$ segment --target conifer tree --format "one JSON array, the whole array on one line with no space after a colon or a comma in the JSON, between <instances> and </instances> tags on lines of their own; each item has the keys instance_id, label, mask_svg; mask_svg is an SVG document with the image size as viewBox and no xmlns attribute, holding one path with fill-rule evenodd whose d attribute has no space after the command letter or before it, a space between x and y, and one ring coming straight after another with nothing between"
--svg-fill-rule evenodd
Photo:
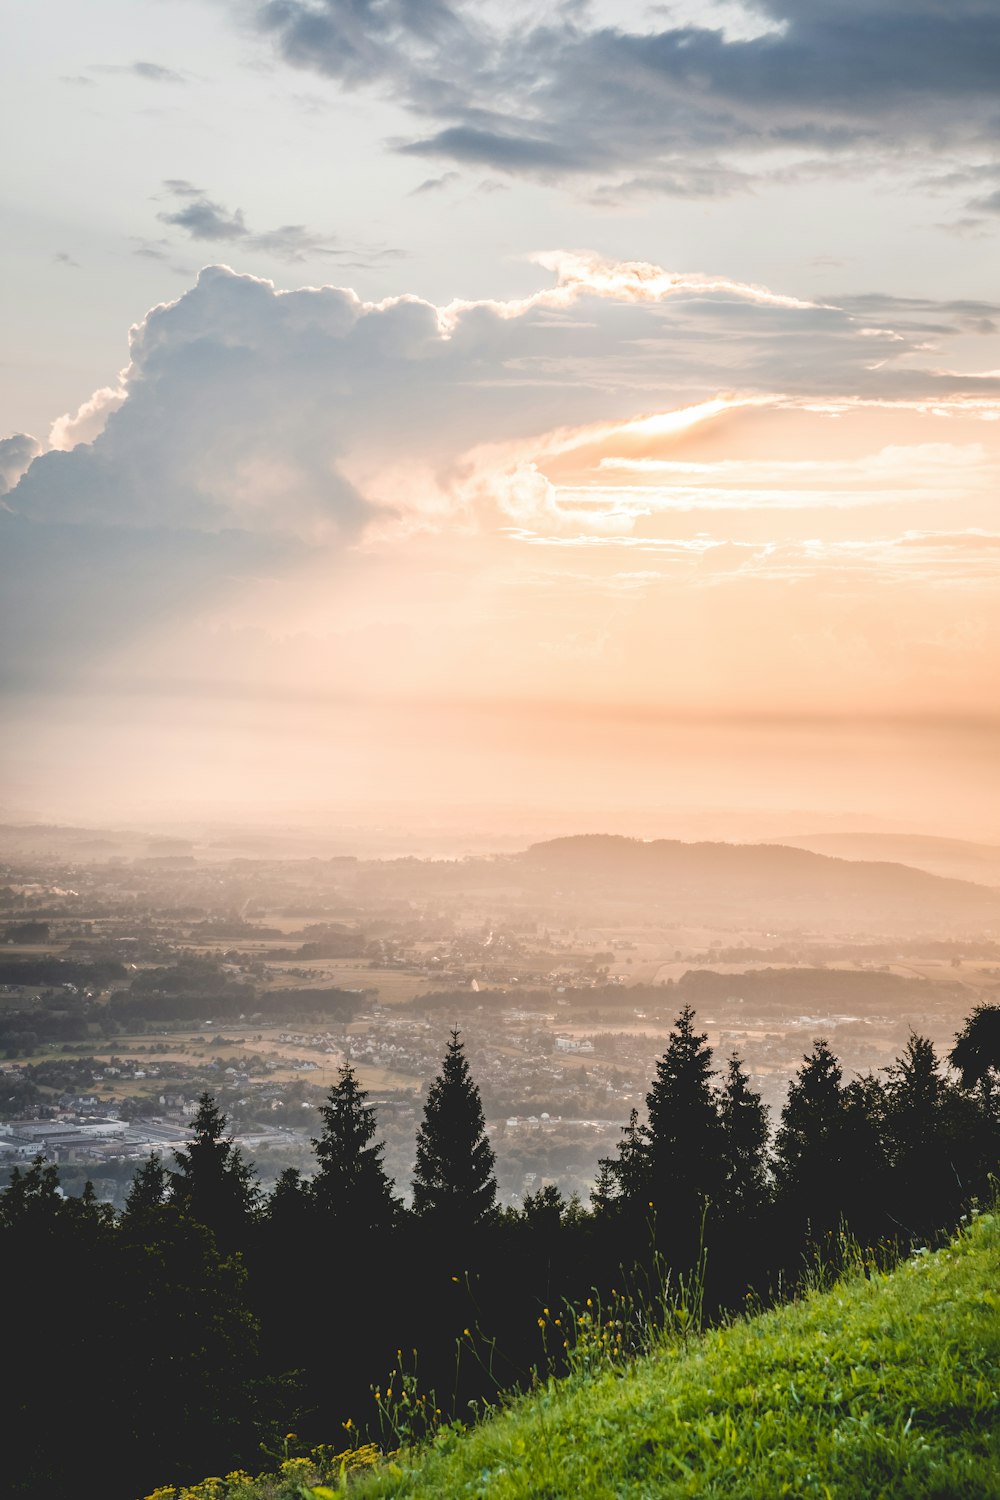
<instances>
[{"instance_id":1,"label":"conifer tree","mask_svg":"<svg viewBox=\"0 0 1000 1500\"><path fill-rule=\"evenodd\" d=\"M944 1223L957 1209L965 1182L970 1186L970 1146L974 1157L976 1129L969 1117L975 1106L943 1077L932 1041L912 1032L903 1053L886 1071L886 1139L893 1170L893 1212L907 1230L918 1233Z\"/></svg>"},{"instance_id":2,"label":"conifer tree","mask_svg":"<svg viewBox=\"0 0 1000 1500\"><path fill-rule=\"evenodd\" d=\"M621 1209L628 1210L647 1206L649 1193L649 1174L648 1151L644 1128L640 1125L638 1109L632 1107L627 1125L621 1127L621 1137L616 1148L617 1157L600 1158L598 1176L591 1194L591 1202L596 1212L606 1213Z\"/></svg>"},{"instance_id":3,"label":"conifer tree","mask_svg":"<svg viewBox=\"0 0 1000 1500\"><path fill-rule=\"evenodd\" d=\"M441 1072L430 1087L417 1137L413 1193L414 1212L456 1230L469 1229L492 1222L496 1216L497 1185L494 1175L495 1156L485 1130L485 1122L479 1091L471 1077L458 1030L452 1030Z\"/></svg>"},{"instance_id":4,"label":"conifer tree","mask_svg":"<svg viewBox=\"0 0 1000 1500\"><path fill-rule=\"evenodd\" d=\"M988 1098L996 1093L1000 1084L1000 1006L993 1004L977 1005L971 1013L962 1031L956 1035L955 1045L949 1054L948 1062L960 1073L963 1088L972 1089L978 1086Z\"/></svg>"},{"instance_id":5,"label":"conifer tree","mask_svg":"<svg viewBox=\"0 0 1000 1500\"><path fill-rule=\"evenodd\" d=\"M12 1228L41 1236L48 1233L55 1225L60 1217L64 1200L59 1190L59 1176L58 1167L46 1161L45 1155L37 1154L26 1171L17 1166L12 1169L6 1190L0 1193L0 1228Z\"/></svg>"},{"instance_id":6,"label":"conifer tree","mask_svg":"<svg viewBox=\"0 0 1000 1500\"><path fill-rule=\"evenodd\" d=\"M154 1152L142 1164L135 1173L125 1201L124 1215L135 1217L158 1207L163 1203L167 1189L168 1172L159 1154Z\"/></svg>"},{"instance_id":7,"label":"conifer tree","mask_svg":"<svg viewBox=\"0 0 1000 1500\"><path fill-rule=\"evenodd\" d=\"M293 1167L286 1167L279 1175L265 1205L264 1216L269 1225L285 1230L293 1228L304 1230L310 1223L312 1215L311 1185L303 1180L300 1170Z\"/></svg>"},{"instance_id":8,"label":"conifer tree","mask_svg":"<svg viewBox=\"0 0 1000 1500\"><path fill-rule=\"evenodd\" d=\"M687 1243L700 1224L707 1203L719 1203L724 1180L723 1135L717 1099L712 1086L712 1051L707 1045L707 1034L695 1032L695 1011L686 1005L676 1020L666 1051L656 1064L656 1074L647 1098L648 1121L645 1132L649 1195L666 1237Z\"/></svg>"},{"instance_id":9,"label":"conifer tree","mask_svg":"<svg viewBox=\"0 0 1000 1500\"><path fill-rule=\"evenodd\" d=\"M347 1063L340 1069L338 1080L320 1111L324 1127L320 1136L312 1141L320 1165L311 1185L312 1198L323 1220L333 1221L359 1234L389 1229L400 1215L401 1203L393 1194L394 1183L387 1175L383 1163L384 1143L373 1141L377 1130L375 1109L366 1105L367 1092L360 1087L354 1069Z\"/></svg>"},{"instance_id":10,"label":"conifer tree","mask_svg":"<svg viewBox=\"0 0 1000 1500\"><path fill-rule=\"evenodd\" d=\"M886 1148L886 1098L880 1079L869 1072L852 1080L843 1088L842 1103L843 1112L839 1136L839 1158L834 1158L829 1183L832 1198L837 1197L842 1214L854 1235L866 1244L882 1238L892 1229L886 1213L890 1179L889 1159Z\"/></svg>"},{"instance_id":11,"label":"conifer tree","mask_svg":"<svg viewBox=\"0 0 1000 1500\"><path fill-rule=\"evenodd\" d=\"M845 1110L842 1067L824 1039L817 1039L790 1086L775 1141L775 1172L780 1198L796 1219L818 1227L836 1225L842 1212L843 1183L842 1164Z\"/></svg>"},{"instance_id":12,"label":"conifer tree","mask_svg":"<svg viewBox=\"0 0 1000 1500\"><path fill-rule=\"evenodd\" d=\"M725 1082L720 1092L719 1103L722 1132L723 1181L722 1198L724 1211L730 1220L756 1218L768 1199L767 1150L769 1135L768 1109L762 1102L760 1094L753 1090L737 1054L733 1053L729 1060Z\"/></svg>"},{"instance_id":13,"label":"conifer tree","mask_svg":"<svg viewBox=\"0 0 1000 1500\"><path fill-rule=\"evenodd\" d=\"M886 1071L887 1126L895 1165L920 1155L931 1147L938 1133L946 1088L934 1047L929 1038L911 1033L903 1053Z\"/></svg>"},{"instance_id":14,"label":"conifer tree","mask_svg":"<svg viewBox=\"0 0 1000 1500\"><path fill-rule=\"evenodd\" d=\"M226 1134L226 1117L219 1111L212 1094L202 1094L191 1128L193 1135L187 1151L174 1152L177 1170L170 1174L170 1198L183 1212L215 1233L221 1249L227 1252L245 1247L258 1208L260 1191L254 1170Z\"/></svg>"}]
</instances>

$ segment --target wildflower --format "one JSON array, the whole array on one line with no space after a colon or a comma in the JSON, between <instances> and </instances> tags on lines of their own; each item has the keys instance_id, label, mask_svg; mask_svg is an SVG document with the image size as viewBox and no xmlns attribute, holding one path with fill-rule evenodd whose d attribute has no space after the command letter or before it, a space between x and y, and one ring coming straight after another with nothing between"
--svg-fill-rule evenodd
<instances>
[{"instance_id":1,"label":"wildflower","mask_svg":"<svg viewBox=\"0 0 1000 1500\"><path fill-rule=\"evenodd\" d=\"M463 1331L464 1336L469 1337L471 1336L470 1329L466 1327Z\"/></svg>"}]
</instances>

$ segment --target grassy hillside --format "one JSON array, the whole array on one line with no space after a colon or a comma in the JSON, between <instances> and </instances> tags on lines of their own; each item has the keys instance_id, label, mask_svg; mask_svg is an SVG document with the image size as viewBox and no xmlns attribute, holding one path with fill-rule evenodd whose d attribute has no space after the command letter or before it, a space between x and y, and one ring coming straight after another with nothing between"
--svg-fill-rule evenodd
<instances>
[{"instance_id":1,"label":"grassy hillside","mask_svg":"<svg viewBox=\"0 0 1000 1500\"><path fill-rule=\"evenodd\" d=\"M357 1496L489 1500L648 1500L692 1496L860 1500L958 1500L1000 1496L1000 1216L984 1214L942 1251L915 1255L890 1274L850 1275L832 1289L689 1341L673 1340L626 1369L555 1380L470 1432L445 1431L424 1451L404 1452L354 1479L328 1474L319 1496L335 1494L343 1483ZM303 1463L272 1479L199 1489L200 1495L239 1500L308 1494L301 1480L320 1478Z\"/></svg>"}]
</instances>

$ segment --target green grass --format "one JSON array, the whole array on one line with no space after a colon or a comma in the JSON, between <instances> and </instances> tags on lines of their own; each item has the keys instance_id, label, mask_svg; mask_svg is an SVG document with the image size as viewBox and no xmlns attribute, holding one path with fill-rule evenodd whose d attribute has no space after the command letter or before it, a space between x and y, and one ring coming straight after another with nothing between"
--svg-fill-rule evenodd
<instances>
[{"instance_id":1,"label":"green grass","mask_svg":"<svg viewBox=\"0 0 1000 1500\"><path fill-rule=\"evenodd\" d=\"M441 1500L665 1500L689 1496L768 1500L783 1496L837 1500L967 1500L1000 1497L1000 1216L984 1213L940 1252L916 1254L890 1273L850 1274L831 1289L688 1341L672 1340L629 1366L551 1381L470 1431L443 1430L428 1447L399 1453L348 1483L352 1496ZM284 1493L280 1479L240 1489L241 1500ZM346 1482L326 1478L334 1493Z\"/></svg>"}]
</instances>

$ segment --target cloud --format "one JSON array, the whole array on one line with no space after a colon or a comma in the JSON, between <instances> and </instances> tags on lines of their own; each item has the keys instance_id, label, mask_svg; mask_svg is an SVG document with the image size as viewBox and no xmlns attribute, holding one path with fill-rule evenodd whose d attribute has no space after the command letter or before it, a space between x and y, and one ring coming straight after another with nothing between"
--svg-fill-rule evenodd
<instances>
[{"instance_id":1,"label":"cloud","mask_svg":"<svg viewBox=\"0 0 1000 1500\"><path fill-rule=\"evenodd\" d=\"M516 134L467 126L453 126L445 129L428 138L405 143L398 148L401 153L443 157L464 164L487 166L500 171L536 170L558 174L574 170L576 164L573 150L559 143L524 134Z\"/></svg>"},{"instance_id":2,"label":"cloud","mask_svg":"<svg viewBox=\"0 0 1000 1500\"><path fill-rule=\"evenodd\" d=\"M997 135L996 77L1000 71L1000 10L988 0L760 0L754 27L716 26L670 9L666 25L654 17L645 31L597 22L580 7L548 8L526 26L520 15L509 23L467 7L388 0L378 5L337 0L272 0L249 8L286 63L332 77L348 87L374 87L436 127L396 146L401 151L540 178L571 178L582 173L617 182L616 190L692 195L738 190L747 179L721 157L769 151L872 157L890 148L995 150Z\"/></svg>"},{"instance_id":3,"label":"cloud","mask_svg":"<svg viewBox=\"0 0 1000 1500\"><path fill-rule=\"evenodd\" d=\"M263 231L253 231L247 224L242 210L231 211L187 179L168 179L162 184L166 192L178 202L179 207L157 214L160 222L186 232L193 241L221 244L239 243L241 250L290 264L300 264L315 258L338 258L355 264L372 264L387 256L395 256L401 253L387 247L344 246L329 236L316 232L301 224L290 224ZM156 248L147 245L134 253L161 258Z\"/></svg>"},{"instance_id":4,"label":"cloud","mask_svg":"<svg viewBox=\"0 0 1000 1500\"><path fill-rule=\"evenodd\" d=\"M171 68L146 60L138 60L128 64L98 64L93 66L92 71L105 74L128 74L155 83L182 84L188 81L185 75Z\"/></svg>"},{"instance_id":5,"label":"cloud","mask_svg":"<svg viewBox=\"0 0 1000 1500\"><path fill-rule=\"evenodd\" d=\"M68 252L60 251L53 254L53 259L54 263L64 265L70 268L80 269L80 263L73 258Z\"/></svg>"},{"instance_id":6,"label":"cloud","mask_svg":"<svg viewBox=\"0 0 1000 1500\"><path fill-rule=\"evenodd\" d=\"M42 445L33 437L27 434L17 434L0 440L0 495L5 494L15 485L32 461L42 450Z\"/></svg>"},{"instance_id":7,"label":"cloud","mask_svg":"<svg viewBox=\"0 0 1000 1500\"><path fill-rule=\"evenodd\" d=\"M997 188L987 195L970 200L967 206L971 209L980 213L993 214L1000 214L1000 188Z\"/></svg>"},{"instance_id":8,"label":"cloud","mask_svg":"<svg viewBox=\"0 0 1000 1500\"><path fill-rule=\"evenodd\" d=\"M120 386L100 388L78 408L75 414L66 413L54 421L50 430L48 447L52 450L67 451L82 443L91 443L101 434L111 413L119 409L127 398L127 391Z\"/></svg>"},{"instance_id":9,"label":"cloud","mask_svg":"<svg viewBox=\"0 0 1000 1500\"><path fill-rule=\"evenodd\" d=\"M278 292L271 283L215 265L177 300L154 308L132 329L127 370L53 425L46 453L30 439L9 440L11 488L0 521L8 631L19 634L18 678L43 684L145 652L157 631L164 635L163 672L212 656L233 617L279 633L310 600L301 659L326 677L364 683L372 639L385 643L384 612L403 634L429 610L422 645L379 644L379 672L431 673L435 579L480 618L478 594L513 526L553 558L594 559L633 552L696 563L705 588L760 572L787 580L857 570L838 517L912 496L905 523L924 532L980 528L995 490L1000 378L952 376L913 365L916 343L905 333L889 340L878 370L871 369L873 316L893 334L893 314L924 321L925 307L860 304L856 314L727 277L561 250L535 256L542 286L520 299L456 299L439 307L407 292L375 303L334 285ZM455 604L445 633L470 653L484 647ZM802 510L830 534L818 550L793 533ZM327 648L316 624L342 609L344 644ZM929 548L909 572L945 577ZM959 318L982 316L983 304L960 305L948 314L960 339ZM379 587L361 587L375 566L385 569ZM198 203L200 190L190 183L176 201ZM694 543L711 520L711 548ZM238 667L253 680L253 651Z\"/></svg>"},{"instance_id":10,"label":"cloud","mask_svg":"<svg viewBox=\"0 0 1000 1500\"><path fill-rule=\"evenodd\" d=\"M449 186L460 179L461 174L456 171L449 171L439 176L426 179L413 189L410 196L417 196L438 191Z\"/></svg>"},{"instance_id":11,"label":"cloud","mask_svg":"<svg viewBox=\"0 0 1000 1500\"><path fill-rule=\"evenodd\" d=\"M151 81L169 83L181 83L186 82L185 76L175 70L152 62L139 60L131 64L131 70L135 75Z\"/></svg>"},{"instance_id":12,"label":"cloud","mask_svg":"<svg viewBox=\"0 0 1000 1500\"><path fill-rule=\"evenodd\" d=\"M341 254L340 249L325 236L315 233L303 225L283 225L272 230L250 235L247 240L250 247L260 253L290 263L301 263L314 256L328 256Z\"/></svg>"},{"instance_id":13,"label":"cloud","mask_svg":"<svg viewBox=\"0 0 1000 1500\"><path fill-rule=\"evenodd\" d=\"M157 216L163 223L183 229L195 240L212 242L231 241L247 237L249 233L241 210L230 213L220 204L205 197L192 197L184 206L170 213L161 213Z\"/></svg>"}]
</instances>

